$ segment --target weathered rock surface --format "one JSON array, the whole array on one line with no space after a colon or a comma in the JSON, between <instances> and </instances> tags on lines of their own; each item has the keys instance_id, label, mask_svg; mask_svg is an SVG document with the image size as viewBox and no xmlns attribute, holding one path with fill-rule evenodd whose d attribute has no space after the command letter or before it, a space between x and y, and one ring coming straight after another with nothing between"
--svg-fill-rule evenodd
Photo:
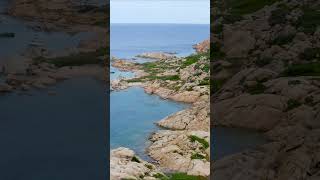
<instances>
[{"instance_id":1,"label":"weathered rock surface","mask_svg":"<svg viewBox=\"0 0 320 180\"><path fill-rule=\"evenodd\" d=\"M269 2L252 12L244 13L236 18L233 14L236 10L227 6L219 6L219 2L213 6L214 10L221 18L214 19L214 24L222 29L212 34L218 55L214 56L212 66L216 87L212 93L212 108L213 126L220 126L248 128L262 131L271 142L259 147L216 160L213 165L213 179L244 179L248 180L263 179L271 179L280 180L284 179L299 180L304 179L308 180L319 179L320 175L319 160L319 116L320 109L319 72L313 71L314 67L319 65L319 50L320 46L318 35L318 22L312 22L306 17L317 14L319 8L320 0L311 1L307 0L293 1L281 0L273 3ZM248 2L247 6L254 6L254 2ZM308 27L303 23L310 23Z\"/></svg>"},{"instance_id":2,"label":"weathered rock surface","mask_svg":"<svg viewBox=\"0 0 320 180\"><path fill-rule=\"evenodd\" d=\"M149 52L145 53L142 54L136 56L138 57L143 58L155 59L164 60L175 58L177 56L174 56L174 54L165 53L161 52Z\"/></svg>"},{"instance_id":3,"label":"weathered rock surface","mask_svg":"<svg viewBox=\"0 0 320 180\"><path fill-rule=\"evenodd\" d=\"M110 180L121 180L125 179L142 180L150 180L157 179L152 176L162 172L157 171L156 167L152 164L145 161L136 156L134 152L130 149L121 147L113 150L111 150L110 157Z\"/></svg>"},{"instance_id":4,"label":"weathered rock surface","mask_svg":"<svg viewBox=\"0 0 320 180\"><path fill-rule=\"evenodd\" d=\"M204 139L208 142L210 142L209 138L210 134L204 131L178 131L162 130L155 133L151 136L152 143L148 150L149 155L160 163L161 166L175 171L188 173L189 175L204 176L209 176L210 172L210 163L208 160L211 153L207 154L206 148L204 148L202 144L196 141L192 141L189 136L196 136ZM200 154L202 158L195 158L191 157L195 154Z\"/></svg>"}]
</instances>

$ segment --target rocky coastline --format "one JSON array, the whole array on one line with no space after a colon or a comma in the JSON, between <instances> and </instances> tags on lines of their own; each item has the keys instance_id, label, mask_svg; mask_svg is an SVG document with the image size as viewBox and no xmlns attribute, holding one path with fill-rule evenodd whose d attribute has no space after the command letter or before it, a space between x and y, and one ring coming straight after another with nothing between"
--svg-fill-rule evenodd
<instances>
[{"instance_id":1,"label":"rocky coastline","mask_svg":"<svg viewBox=\"0 0 320 180\"><path fill-rule=\"evenodd\" d=\"M25 92L34 89L44 89L61 81L67 79L79 77L90 77L107 82L108 80L106 72L107 68L106 64L108 57L106 44L108 40L104 38L108 30L104 27L88 23L85 19L90 16L91 11L97 12L94 8L87 12L77 12L83 19L71 16L68 16L70 21L73 19L79 19L79 22L55 21L58 19L62 19L67 16L60 11L76 11L77 7L68 1L56 1L52 2L42 1L27 1L14 0L9 3L8 12L5 16L13 17L24 20L20 23L26 23L35 33L40 32L63 32L68 33L91 32L91 37L86 39L81 39L77 46L62 50L49 50L46 44L39 39L36 41L27 42L25 51L20 54L16 54L4 59L0 63L0 73L1 77L0 88L0 93L21 92ZM108 14L99 12L102 17ZM49 10L45 9L48 7L52 8Z\"/></svg>"},{"instance_id":2,"label":"rocky coastline","mask_svg":"<svg viewBox=\"0 0 320 180\"><path fill-rule=\"evenodd\" d=\"M148 155L158 163L154 165L164 172L174 172L185 173L186 176L196 177L205 179L209 178L210 172L210 119L209 96L210 92L209 79L210 70L208 69L209 63L208 52L193 55L183 58L178 57L164 58L160 58L154 61L141 64L119 59L113 58L111 63L113 67L117 68L122 71L130 71L135 73L135 77L131 78L124 78L113 80L110 85L112 90L119 91L134 86L140 86L149 94L156 94L162 98L185 103L189 103L190 107L169 116L159 121L157 125L165 129L153 133L150 137L151 144L147 149ZM135 179L148 179L149 177L145 178L135 176ZM111 168L111 174L115 173Z\"/></svg>"},{"instance_id":3,"label":"rocky coastline","mask_svg":"<svg viewBox=\"0 0 320 180\"><path fill-rule=\"evenodd\" d=\"M319 157L319 138L320 134L319 127L319 79L320 75L319 66L319 10L320 0L305 0L299 1L282 0L278 1L245 1L237 3L230 3L226 1L220 1L213 4L213 15L212 52L211 60L213 91L211 97L213 102L211 108L213 119L212 126L238 127L258 130L268 138L270 142L257 148L225 157L216 161L213 165L213 179L244 179L248 180L265 179L273 179L277 180L284 179L298 180L302 179L311 180L320 178Z\"/></svg>"}]
</instances>

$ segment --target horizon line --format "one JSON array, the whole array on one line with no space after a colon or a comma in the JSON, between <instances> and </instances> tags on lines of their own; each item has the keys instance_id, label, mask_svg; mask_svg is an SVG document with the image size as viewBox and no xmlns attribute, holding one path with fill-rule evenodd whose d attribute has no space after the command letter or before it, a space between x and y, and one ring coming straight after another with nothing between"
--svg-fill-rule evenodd
<instances>
[{"instance_id":1,"label":"horizon line","mask_svg":"<svg viewBox=\"0 0 320 180\"><path fill-rule=\"evenodd\" d=\"M110 21L110 25L113 24L165 24L180 25L210 25L210 23L150 23L146 22L148 23L140 22L135 23L129 22L121 22L111 23Z\"/></svg>"}]
</instances>

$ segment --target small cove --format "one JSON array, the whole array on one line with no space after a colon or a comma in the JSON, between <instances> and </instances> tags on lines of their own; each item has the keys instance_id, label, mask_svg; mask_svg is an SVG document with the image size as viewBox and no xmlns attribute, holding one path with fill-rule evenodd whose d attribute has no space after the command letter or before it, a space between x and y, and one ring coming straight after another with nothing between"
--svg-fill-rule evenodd
<instances>
[{"instance_id":1,"label":"small cove","mask_svg":"<svg viewBox=\"0 0 320 180\"><path fill-rule=\"evenodd\" d=\"M172 114L189 106L177 103L163 100L160 98L145 94L141 88L136 87L130 88L124 91L112 92L110 104L111 106L111 149L122 146L131 148L137 152L142 157L147 160L150 158L144 152L149 143L148 138L152 132L160 129L153 123L160 120L167 115ZM185 56L193 53L192 45L201 41L208 37L209 31L205 25L158 25L151 27L154 25L142 25L136 24L132 25L126 24L116 24L111 27L111 55L120 58L130 59L139 54L146 52L177 52L179 56ZM213 134L210 136L213 140L212 149L213 154L213 159L216 160L235 153L241 152L247 149L254 148L267 142L260 133L254 131L248 130L229 128L221 128L217 127L212 130ZM122 72L111 66L111 80L120 76L127 77L131 77L135 75L128 72ZM164 113L154 114L154 110L159 111L159 109ZM153 106L149 106L145 104L153 104ZM160 33L158 36L156 33ZM175 36L172 34L178 34Z\"/></svg>"}]
</instances>

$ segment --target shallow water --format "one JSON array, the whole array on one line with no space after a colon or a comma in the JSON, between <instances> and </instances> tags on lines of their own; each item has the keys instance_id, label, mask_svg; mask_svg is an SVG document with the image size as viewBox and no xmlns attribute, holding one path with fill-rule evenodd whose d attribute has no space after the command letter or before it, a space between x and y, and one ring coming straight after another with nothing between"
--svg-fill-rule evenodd
<instances>
[{"instance_id":1,"label":"shallow water","mask_svg":"<svg viewBox=\"0 0 320 180\"><path fill-rule=\"evenodd\" d=\"M82 78L80 79L68 80L51 87L50 90L56 92L56 95L48 95L48 90L42 90L32 91L32 96L28 95L21 95L14 93L6 95L0 97L0 140L1 144L0 155L0 167L1 171L0 176L0 180L19 180L23 179L42 180L68 180L72 179L83 180L98 180L105 179L105 157L107 156L106 143L106 123L107 115L105 86L100 82L89 78Z\"/></svg>"},{"instance_id":2,"label":"shallow water","mask_svg":"<svg viewBox=\"0 0 320 180\"><path fill-rule=\"evenodd\" d=\"M145 154L145 149L149 143L148 138L152 133L159 129L154 123L171 114L183 109L188 106L185 104L162 99L155 95L150 95L146 94L142 88L137 87L133 87L126 90L120 91L111 92L110 97L110 141L111 149L123 146L134 150L140 156L146 159L148 158Z\"/></svg>"},{"instance_id":3,"label":"shallow water","mask_svg":"<svg viewBox=\"0 0 320 180\"><path fill-rule=\"evenodd\" d=\"M134 77L134 73L133 72L129 72L119 71L118 69L111 66L110 67L110 74L111 72L110 76L110 80L118 79L122 77L129 78Z\"/></svg>"}]
</instances>

